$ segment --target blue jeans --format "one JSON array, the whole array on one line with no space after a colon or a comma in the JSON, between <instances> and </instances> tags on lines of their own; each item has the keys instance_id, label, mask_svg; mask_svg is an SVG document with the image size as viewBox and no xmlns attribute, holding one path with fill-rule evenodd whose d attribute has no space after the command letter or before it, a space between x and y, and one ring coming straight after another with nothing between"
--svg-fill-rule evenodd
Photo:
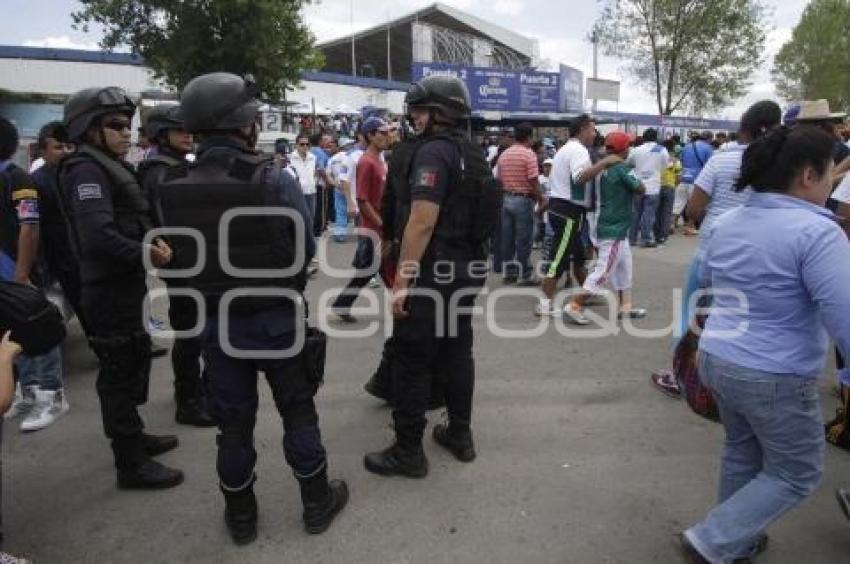
<instances>
[{"instance_id":1,"label":"blue jeans","mask_svg":"<svg viewBox=\"0 0 850 564\"><path fill-rule=\"evenodd\" d=\"M305 194L304 196L307 207L308 215L312 221L315 217L317 201L317 194Z\"/></svg>"},{"instance_id":2,"label":"blue jeans","mask_svg":"<svg viewBox=\"0 0 850 564\"><path fill-rule=\"evenodd\" d=\"M824 429L816 380L788 375L781 375L745 368L703 352L699 360L699 373L704 384L711 389L719 408L726 435L722 457L718 504L702 522L685 532L693 546L712 562L730 562L735 559L752 555L754 545L767 527L813 492L821 480L824 463Z\"/></svg>"},{"instance_id":3,"label":"blue jeans","mask_svg":"<svg viewBox=\"0 0 850 564\"><path fill-rule=\"evenodd\" d=\"M503 275L507 277L516 277L527 278L531 276L533 271L530 261L534 221L534 200L528 197L506 194L504 200L501 215L501 257L505 263ZM517 272L518 267L522 272Z\"/></svg>"},{"instance_id":4,"label":"blue jeans","mask_svg":"<svg viewBox=\"0 0 850 564\"><path fill-rule=\"evenodd\" d=\"M651 195L642 194L635 196L633 203L633 217L632 228L630 234L630 243L633 245L637 243L638 233L640 234L640 242L644 244L652 241L653 233L652 233L659 201L659 194Z\"/></svg>"},{"instance_id":5,"label":"blue jeans","mask_svg":"<svg viewBox=\"0 0 850 564\"><path fill-rule=\"evenodd\" d=\"M61 350L61 346L57 346L45 354L34 357L20 355L16 361L16 365L18 372L18 381L22 387L36 385L41 389L47 391L54 391L63 388L63 370Z\"/></svg>"},{"instance_id":6,"label":"blue jeans","mask_svg":"<svg viewBox=\"0 0 850 564\"><path fill-rule=\"evenodd\" d=\"M334 208L335 212L334 227L334 237L337 241L341 241L345 240L347 233L348 220L347 211L347 201L345 196L341 189L336 189L333 191L334 197Z\"/></svg>"},{"instance_id":7,"label":"blue jeans","mask_svg":"<svg viewBox=\"0 0 850 564\"><path fill-rule=\"evenodd\" d=\"M672 212L675 196L675 187L662 186L660 193L654 225L655 240L658 242L664 242L669 236L672 223Z\"/></svg>"}]
</instances>

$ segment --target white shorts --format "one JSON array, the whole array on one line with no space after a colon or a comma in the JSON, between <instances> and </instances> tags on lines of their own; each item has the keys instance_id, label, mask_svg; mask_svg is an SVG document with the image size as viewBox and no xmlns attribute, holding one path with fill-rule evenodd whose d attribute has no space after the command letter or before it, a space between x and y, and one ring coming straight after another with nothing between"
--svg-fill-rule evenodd
<instances>
[{"instance_id":1,"label":"white shorts","mask_svg":"<svg viewBox=\"0 0 850 564\"><path fill-rule=\"evenodd\" d=\"M604 285L609 282L614 289L618 291L631 289L632 283L632 255L628 239L624 240L599 240L598 257L593 269L586 279L583 287L584 291L593 294L600 294Z\"/></svg>"},{"instance_id":2,"label":"white shorts","mask_svg":"<svg viewBox=\"0 0 850 564\"><path fill-rule=\"evenodd\" d=\"M693 191L694 184L690 183L681 183L676 187L672 213L675 215L681 215Z\"/></svg>"}]
</instances>

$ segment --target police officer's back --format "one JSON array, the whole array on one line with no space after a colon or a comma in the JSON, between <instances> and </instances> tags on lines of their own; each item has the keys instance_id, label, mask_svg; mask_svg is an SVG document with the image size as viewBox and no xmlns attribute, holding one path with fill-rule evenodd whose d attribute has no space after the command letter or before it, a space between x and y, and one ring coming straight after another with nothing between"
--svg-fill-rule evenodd
<instances>
[{"instance_id":1,"label":"police officer's back","mask_svg":"<svg viewBox=\"0 0 850 564\"><path fill-rule=\"evenodd\" d=\"M429 468L421 445L426 422L425 415L429 394L429 377L436 360L441 360L448 379L446 394L449 423L434 427L434 439L460 460L470 462L476 457L470 428L474 377L471 308L487 273L487 240L492 232L501 206L501 191L479 149L455 128L469 112L469 95L464 84L456 78L431 76L412 86L405 99L418 135L413 151L398 150L398 158L408 159L406 180L395 187L396 216L392 221L401 248L392 301L394 316L392 378L397 392L393 414L396 442L386 450L365 455L366 469L377 474L425 477Z\"/></svg>"},{"instance_id":2,"label":"police officer's back","mask_svg":"<svg viewBox=\"0 0 850 564\"><path fill-rule=\"evenodd\" d=\"M178 438L172 436L158 437L143 433L143 423L136 407L147 400L151 358L151 340L142 322L143 303L147 292L143 256L147 255L155 266L162 267L171 259L171 249L161 240L155 245L143 245L143 238L152 225L150 205L132 169L122 161L130 148L130 124L136 106L119 87L85 89L73 95L65 104L64 119L69 139L78 144L76 153L62 162L59 174L62 195L80 258L81 306L92 334L89 341L101 360L97 388L101 404L104 429L112 444L120 488L171 488L183 481L183 473L154 461L151 457L176 447Z\"/></svg>"},{"instance_id":3,"label":"police officer's back","mask_svg":"<svg viewBox=\"0 0 850 564\"><path fill-rule=\"evenodd\" d=\"M298 355L274 359L281 350L296 348L297 333L305 329L305 318L299 307L306 282L305 266L315 251L311 223L300 187L293 177L253 150L257 137L256 114L259 106L254 85L230 73L213 73L194 78L181 94L181 113L186 129L200 137L196 161L182 170L171 170L156 191L165 227L194 227L207 241L206 267L187 282L203 294L209 320L202 338L209 407L219 426L217 471L225 501L225 521L236 544L252 542L256 536L257 504L253 489L256 455L253 434L258 404L257 371L264 372L283 420L285 456L299 483L304 510L303 518L308 533L322 533L348 500L348 489L343 481L328 481L326 455L321 440L313 398L318 388L316 365L307 357L323 355L320 339L308 339ZM267 278L248 271L237 273L218 263L219 227L227 211L244 206L273 208L296 213L292 216L234 218L229 226L227 256L241 269L274 269L278 272ZM176 254L199 252L188 242L184 250L175 238ZM258 289L263 296L232 298Z\"/></svg>"}]
</instances>

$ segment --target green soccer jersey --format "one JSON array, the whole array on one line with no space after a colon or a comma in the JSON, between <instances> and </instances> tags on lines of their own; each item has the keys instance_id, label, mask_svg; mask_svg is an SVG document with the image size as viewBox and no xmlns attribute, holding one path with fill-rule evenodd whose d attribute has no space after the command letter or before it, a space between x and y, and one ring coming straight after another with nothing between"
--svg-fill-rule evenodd
<instances>
[{"instance_id":1,"label":"green soccer jersey","mask_svg":"<svg viewBox=\"0 0 850 564\"><path fill-rule=\"evenodd\" d=\"M632 221L632 207L634 194L641 184L628 165L620 162L603 172L601 181L599 214L597 222L597 237L601 240L623 240L627 238Z\"/></svg>"}]
</instances>

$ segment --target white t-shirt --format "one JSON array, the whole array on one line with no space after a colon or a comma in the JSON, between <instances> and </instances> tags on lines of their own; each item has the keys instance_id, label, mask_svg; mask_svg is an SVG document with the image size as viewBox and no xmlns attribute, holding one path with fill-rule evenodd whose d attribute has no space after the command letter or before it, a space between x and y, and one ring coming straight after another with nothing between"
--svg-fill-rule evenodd
<instances>
[{"instance_id":1,"label":"white t-shirt","mask_svg":"<svg viewBox=\"0 0 850 564\"><path fill-rule=\"evenodd\" d=\"M667 166L669 166L670 158L667 149L655 142L647 142L633 149L630 153L627 162L634 167L634 172L638 179L640 179L646 189L646 195L656 195L660 193L661 185L661 174Z\"/></svg>"},{"instance_id":2,"label":"white t-shirt","mask_svg":"<svg viewBox=\"0 0 850 564\"><path fill-rule=\"evenodd\" d=\"M348 175L347 163L348 157L344 152L339 151L329 159L326 169L326 173L333 187L340 187L340 180Z\"/></svg>"},{"instance_id":3,"label":"white t-shirt","mask_svg":"<svg viewBox=\"0 0 850 564\"><path fill-rule=\"evenodd\" d=\"M586 208L590 207L591 201L591 191L587 185L576 184L576 181L584 171L592 165L588 149L576 139L571 139L555 154L549 178L549 184L551 192L551 197L570 201Z\"/></svg>"},{"instance_id":4,"label":"white t-shirt","mask_svg":"<svg viewBox=\"0 0 850 564\"><path fill-rule=\"evenodd\" d=\"M296 172L304 195L310 195L315 194L317 190L317 186L315 174L317 164L315 155L308 151L306 156L303 159L297 151L289 155L290 165Z\"/></svg>"},{"instance_id":5,"label":"white t-shirt","mask_svg":"<svg viewBox=\"0 0 850 564\"><path fill-rule=\"evenodd\" d=\"M341 173L340 180L344 180L348 182L350 186L350 195L354 203L355 211L359 212L359 207L356 198L356 176L357 164L362 156L365 152L365 149L357 145L348 152L346 165L347 169L344 174Z\"/></svg>"},{"instance_id":6,"label":"white t-shirt","mask_svg":"<svg viewBox=\"0 0 850 564\"><path fill-rule=\"evenodd\" d=\"M832 193L831 198L841 203L850 204L850 174L844 176L842 180L836 188L834 192Z\"/></svg>"}]
</instances>

